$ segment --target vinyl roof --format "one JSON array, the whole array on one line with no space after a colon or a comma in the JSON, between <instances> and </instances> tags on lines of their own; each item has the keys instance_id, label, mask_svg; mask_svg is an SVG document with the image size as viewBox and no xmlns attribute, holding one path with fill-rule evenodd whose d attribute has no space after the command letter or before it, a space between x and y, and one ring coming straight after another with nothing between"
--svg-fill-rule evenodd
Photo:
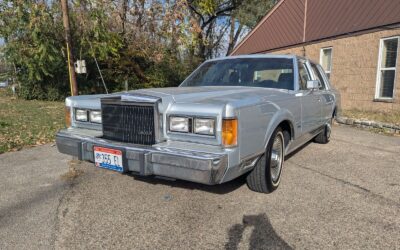
<instances>
[{"instance_id":1,"label":"vinyl roof","mask_svg":"<svg viewBox=\"0 0 400 250\"><path fill-rule=\"evenodd\" d=\"M335 37L352 33L400 23L400 0L280 0L275 6L245 38L233 51L232 55L259 53L281 48Z\"/></svg>"}]
</instances>

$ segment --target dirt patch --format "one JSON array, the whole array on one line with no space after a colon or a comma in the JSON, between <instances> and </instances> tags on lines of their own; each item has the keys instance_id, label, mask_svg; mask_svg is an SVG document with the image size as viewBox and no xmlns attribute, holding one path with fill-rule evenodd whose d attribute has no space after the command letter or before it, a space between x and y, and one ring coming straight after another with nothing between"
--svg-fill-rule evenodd
<instances>
[{"instance_id":1,"label":"dirt patch","mask_svg":"<svg viewBox=\"0 0 400 250\"><path fill-rule=\"evenodd\" d=\"M72 181L74 180L83 174L85 172L82 170L76 168L82 163L82 162L78 160L74 159L68 163L69 167L68 172L62 175L61 177L63 180Z\"/></svg>"}]
</instances>

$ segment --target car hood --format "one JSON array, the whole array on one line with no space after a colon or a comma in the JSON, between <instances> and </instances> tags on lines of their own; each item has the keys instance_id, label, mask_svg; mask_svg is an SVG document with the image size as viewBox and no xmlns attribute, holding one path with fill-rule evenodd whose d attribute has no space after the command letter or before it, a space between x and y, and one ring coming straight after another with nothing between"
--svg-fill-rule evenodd
<instances>
[{"instance_id":1,"label":"car hood","mask_svg":"<svg viewBox=\"0 0 400 250\"><path fill-rule=\"evenodd\" d=\"M231 104L235 106L239 106L253 104L262 101L268 101L281 100L289 97L288 90L251 87L238 87L232 86L218 87L210 86L208 87L182 87L166 88L144 89L125 93L128 94L142 94L162 98L163 101L171 101L175 103L208 104Z\"/></svg>"},{"instance_id":2,"label":"car hood","mask_svg":"<svg viewBox=\"0 0 400 250\"><path fill-rule=\"evenodd\" d=\"M161 98L162 102L161 106L164 111L168 106L176 104L180 106L195 105L197 106L221 108L228 106L233 109L256 105L267 102L276 104L277 102L286 100L291 97L288 90L278 89L273 89L253 87L244 87L226 86L222 87L210 86L205 87L179 87L163 88L143 89L125 92L121 92L107 95L87 95L70 97L66 99L66 106L79 107L91 109L100 109L100 99L115 96L120 96L127 100L138 101L142 101L144 96Z\"/></svg>"}]
</instances>

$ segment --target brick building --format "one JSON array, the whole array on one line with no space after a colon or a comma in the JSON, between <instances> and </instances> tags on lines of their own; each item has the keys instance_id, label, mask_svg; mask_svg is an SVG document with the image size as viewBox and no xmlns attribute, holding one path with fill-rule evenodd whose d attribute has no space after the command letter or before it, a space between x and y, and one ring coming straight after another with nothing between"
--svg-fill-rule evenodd
<instances>
[{"instance_id":1,"label":"brick building","mask_svg":"<svg viewBox=\"0 0 400 250\"><path fill-rule=\"evenodd\" d=\"M312 60L321 64L330 78L331 83L341 92L343 109L354 109L389 112L400 111L400 65L398 58L400 54L400 0L281 0L242 41L235 49L231 55L263 53L295 54L308 57Z\"/></svg>"}]
</instances>

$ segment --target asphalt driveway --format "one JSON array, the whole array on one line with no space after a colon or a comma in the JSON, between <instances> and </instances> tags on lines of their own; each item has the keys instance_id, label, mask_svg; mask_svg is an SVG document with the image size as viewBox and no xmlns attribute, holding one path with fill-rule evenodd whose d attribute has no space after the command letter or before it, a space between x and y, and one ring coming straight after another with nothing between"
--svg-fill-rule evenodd
<instances>
[{"instance_id":1,"label":"asphalt driveway","mask_svg":"<svg viewBox=\"0 0 400 250\"><path fill-rule=\"evenodd\" d=\"M92 164L84 163L73 165L75 171L69 171L69 157L60 154L50 145L0 155L0 249L69 248L176 249L289 249L293 248L322 249L330 248L349 249L400 249L400 138L384 136L346 127L334 127L333 139L328 145L309 144L286 160L280 188L272 194L267 195L250 192L242 178L223 185L209 187L182 181L173 182L154 178L140 178L95 168Z\"/></svg>"}]
</instances>

